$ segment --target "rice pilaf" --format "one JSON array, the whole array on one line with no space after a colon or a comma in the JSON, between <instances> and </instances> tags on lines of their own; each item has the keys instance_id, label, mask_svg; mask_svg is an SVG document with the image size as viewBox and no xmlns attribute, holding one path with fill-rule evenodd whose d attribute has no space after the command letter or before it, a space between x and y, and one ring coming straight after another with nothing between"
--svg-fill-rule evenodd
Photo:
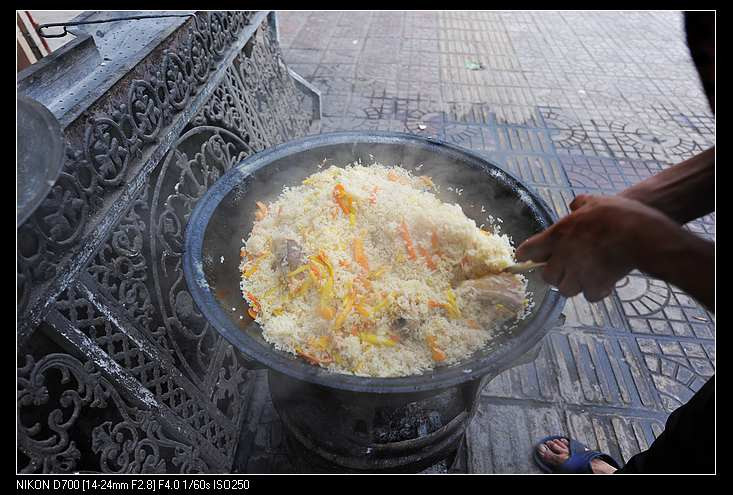
<instances>
[{"instance_id":1,"label":"rice pilaf","mask_svg":"<svg viewBox=\"0 0 733 495\"><path fill-rule=\"evenodd\" d=\"M270 205L258 202L254 226L241 251L241 290L250 306L250 314L262 326L264 339L280 350L296 354L310 363L341 373L378 377L406 376L423 373L439 365L457 363L487 343L497 327L520 316L527 306L526 281L522 276L499 273L513 262L514 249L508 237L480 229L456 204L443 203L434 193L435 186L428 176L417 176L400 167L355 164L342 168L333 166L313 174L296 187L287 187Z\"/></svg>"}]
</instances>

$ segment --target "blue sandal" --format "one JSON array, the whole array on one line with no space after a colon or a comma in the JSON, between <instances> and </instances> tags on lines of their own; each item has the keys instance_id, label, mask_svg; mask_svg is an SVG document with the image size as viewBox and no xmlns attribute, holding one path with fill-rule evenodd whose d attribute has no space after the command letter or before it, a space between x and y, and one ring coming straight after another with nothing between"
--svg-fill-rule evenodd
<instances>
[{"instance_id":1,"label":"blue sandal","mask_svg":"<svg viewBox=\"0 0 733 495\"><path fill-rule=\"evenodd\" d=\"M591 461L598 458L619 470L620 466L610 455L589 449L586 445L565 436L555 435L545 437L535 445L533 451L534 460L543 472L550 473L577 474L592 474ZM545 462L539 454L538 447L547 442L556 439L567 439L569 442L570 457L563 463L559 465L551 465Z\"/></svg>"}]
</instances>

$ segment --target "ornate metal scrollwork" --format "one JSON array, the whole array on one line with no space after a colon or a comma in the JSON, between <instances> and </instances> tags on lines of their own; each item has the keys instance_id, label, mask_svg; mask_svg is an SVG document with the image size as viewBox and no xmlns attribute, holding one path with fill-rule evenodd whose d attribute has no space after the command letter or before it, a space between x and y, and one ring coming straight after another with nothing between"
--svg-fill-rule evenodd
<instances>
[{"instance_id":1,"label":"ornate metal scrollwork","mask_svg":"<svg viewBox=\"0 0 733 495\"><path fill-rule=\"evenodd\" d=\"M148 231L144 218L149 209L147 199L147 186L141 196L133 204L128 213L113 232L108 241L101 249L89 268L89 272L101 286L109 291L111 296L122 304L131 319L142 328L149 328L152 323L153 307L148 286L148 266L144 254L144 239Z\"/></svg>"},{"instance_id":2,"label":"ornate metal scrollwork","mask_svg":"<svg viewBox=\"0 0 733 495\"><path fill-rule=\"evenodd\" d=\"M18 371L18 405L19 409L18 436L22 455L28 460L19 471L26 473L43 472L68 473L84 468L106 473L205 472L211 470L199 456L198 449L169 438L151 412L130 406L90 362L82 363L68 354L49 354L37 361L30 355L25 357L25 363ZM90 451L98 456L98 461L87 458L73 437L82 417L87 424L91 418L98 418L98 424L91 429ZM26 407L43 408L49 411L45 422L35 415L32 425L23 424ZM85 430L92 425L84 424ZM168 456L166 450L172 451Z\"/></svg>"},{"instance_id":3,"label":"ornate metal scrollwork","mask_svg":"<svg viewBox=\"0 0 733 495\"><path fill-rule=\"evenodd\" d=\"M199 437L199 442L209 442L211 448L219 450L222 458L226 457L233 439L233 431L230 425L224 424L212 414L201 399L202 394L187 386L188 382L180 377L170 361L161 358L157 350L149 347L145 342L127 333L131 330L124 331L116 319L111 319L97 308L97 303L91 301L76 289L68 288L58 303L59 312L77 329L86 336L112 360L152 393L157 403L189 425L192 436Z\"/></svg>"},{"instance_id":4,"label":"ornate metal scrollwork","mask_svg":"<svg viewBox=\"0 0 733 495\"><path fill-rule=\"evenodd\" d=\"M251 96L244 91L234 69L231 67L226 70L224 80L215 90L212 96L202 109L195 117L191 123L195 126L211 125L222 128L234 133L254 151L260 151L264 149L270 144L262 122L259 116L252 108Z\"/></svg>"},{"instance_id":5,"label":"ornate metal scrollwork","mask_svg":"<svg viewBox=\"0 0 733 495\"><path fill-rule=\"evenodd\" d=\"M84 363L69 355L53 353L36 360L32 355L25 356L25 362L18 370L18 399L19 415L18 426L19 448L26 461L18 471L25 473L43 472L68 473L81 469L98 471L103 473L206 472L210 469L199 456L198 449L172 439L167 435L151 411L145 411L132 406L123 399L115 389L90 362ZM91 428L91 438L81 438L90 445L82 445L73 438L78 432L83 417L85 431ZM27 408L47 410L47 416L26 415ZM99 457L96 462L81 453L88 448Z\"/></svg>"},{"instance_id":6,"label":"ornate metal scrollwork","mask_svg":"<svg viewBox=\"0 0 733 495\"><path fill-rule=\"evenodd\" d=\"M19 369L19 453L23 472L68 472L79 469L115 473L226 471L233 458L252 380L238 353L213 330L203 318L187 290L181 267L183 237L188 216L201 196L227 170L251 154L308 131L311 115L293 84L265 21L253 33L244 51L232 53L231 43L245 43L237 37L255 14L239 12L211 13L197 16L168 40L168 49L160 50L130 79L123 91L113 91L110 99L65 131L68 143L65 170L46 201L18 232L18 311L29 312L42 285L67 277L65 289L49 304L40 324L44 334L56 332L56 324L96 349L125 379L78 357L56 352L21 352L26 362ZM103 235L85 268L70 277L58 268L84 246L104 214L115 207L120 217ZM214 71L224 71L221 80L191 118L191 103ZM131 379L149 392L157 404L131 402L126 391ZM161 139L171 139L166 155L154 167L142 167ZM177 140L166 137L170 127L185 112L189 120ZM136 194L119 193L132 181L140 181ZM82 345L78 356L93 356ZM223 56L234 62L219 68Z\"/></svg>"},{"instance_id":7,"label":"ornate metal scrollwork","mask_svg":"<svg viewBox=\"0 0 733 495\"><path fill-rule=\"evenodd\" d=\"M128 139L114 120L106 117L97 117L92 119L86 131L86 157L96 173L97 180L102 187L115 186L119 185L123 178L129 162L131 151L128 145Z\"/></svg>"},{"instance_id":8,"label":"ornate metal scrollwork","mask_svg":"<svg viewBox=\"0 0 733 495\"><path fill-rule=\"evenodd\" d=\"M148 82L143 80L137 80L132 82L128 98L128 106L130 114L129 120L135 134L141 141L151 143L156 140L163 123L162 112L161 108L162 106L154 87ZM193 37L200 36L196 32Z\"/></svg>"},{"instance_id":9,"label":"ornate metal scrollwork","mask_svg":"<svg viewBox=\"0 0 733 495\"><path fill-rule=\"evenodd\" d=\"M212 387L210 398L215 405L228 416L233 418L237 418L242 407L241 400L242 384L248 379L245 375L246 371L242 366L240 360L231 345L224 346L224 355L219 367L214 387Z\"/></svg>"},{"instance_id":10,"label":"ornate metal scrollwork","mask_svg":"<svg viewBox=\"0 0 733 495\"><path fill-rule=\"evenodd\" d=\"M182 367L197 381L201 381L208 368L212 354L220 339L194 306L193 301L187 290L182 270L182 247L185 222L199 198L225 171L253 152L251 148L235 135L225 130L205 126L195 128L185 134L163 164L157 179L152 199L151 221L155 231L151 237L151 259L155 261L152 272L157 298L160 302L159 309L168 335L190 343L186 347L176 340L171 341L171 345L183 359Z\"/></svg>"},{"instance_id":11,"label":"ornate metal scrollwork","mask_svg":"<svg viewBox=\"0 0 733 495\"><path fill-rule=\"evenodd\" d=\"M107 112L96 112L84 122L77 121L66 130L67 136L82 136L69 139L67 157L62 177L39 209L23 227L22 245L18 248L26 253L18 258L18 273L23 274L30 283L20 284L21 302L28 302L28 290L57 276L59 264L68 254L68 245L78 242L89 227L90 213L99 212L118 187L130 178L132 161L138 168L142 152L156 142L162 128L187 106L191 98L208 79L226 48L234 42L245 23L243 13L237 12L224 16L225 22L221 21L221 14L209 11L206 15L208 22L198 20L190 21L187 28L181 30L170 43L176 49L163 51L161 61L152 62L145 67L161 67L157 72L143 72L132 78L126 92L116 101L106 101ZM26 310L25 304L18 307L21 313ZM39 258L43 260L43 267L38 268Z\"/></svg>"}]
</instances>

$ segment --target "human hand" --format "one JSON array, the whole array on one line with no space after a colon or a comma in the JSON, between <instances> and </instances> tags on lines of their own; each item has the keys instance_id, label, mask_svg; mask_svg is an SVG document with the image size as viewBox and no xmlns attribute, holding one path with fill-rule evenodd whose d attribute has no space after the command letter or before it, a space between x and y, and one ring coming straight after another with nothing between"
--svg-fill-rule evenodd
<instances>
[{"instance_id":1,"label":"human hand","mask_svg":"<svg viewBox=\"0 0 733 495\"><path fill-rule=\"evenodd\" d=\"M581 292L591 302L600 300L610 294L617 281L655 255L655 248L671 241L680 227L666 215L637 201L618 196L602 196L580 195L569 204L572 212L544 231L528 239L517 248L516 257L518 261L532 260L537 262L546 261L542 276L547 283L556 287L564 296L571 297Z\"/></svg>"}]
</instances>

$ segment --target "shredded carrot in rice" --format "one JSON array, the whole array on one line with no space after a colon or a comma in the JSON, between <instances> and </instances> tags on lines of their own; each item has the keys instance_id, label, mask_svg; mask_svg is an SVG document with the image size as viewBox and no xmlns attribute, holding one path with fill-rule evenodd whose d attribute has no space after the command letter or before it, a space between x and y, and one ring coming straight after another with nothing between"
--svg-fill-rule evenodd
<instances>
[{"instance_id":1,"label":"shredded carrot in rice","mask_svg":"<svg viewBox=\"0 0 733 495\"><path fill-rule=\"evenodd\" d=\"M369 200L372 205L375 205L377 202L377 192L379 191L379 187L375 185L369 197Z\"/></svg>"},{"instance_id":2,"label":"shredded carrot in rice","mask_svg":"<svg viewBox=\"0 0 733 495\"><path fill-rule=\"evenodd\" d=\"M341 184L335 184L333 191L333 197L335 201L346 215L350 215L354 212L353 197L351 194L347 193L343 185Z\"/></svg>"},{"instance_id":3,"label":"shredded carrot in rice","mask_svg":"<svg viewBox=\"0 0 733 495\"><path fill-rule=\"evenodd\" d=\"M246 296L249 301L253 307L248 309L248 313L254 320L257 316L257 314L261 312L261 305L258 299L254 295L249 292L246 292Z\"/></svg>"},{"instance_id":4,"label":"shredded carrot in rice","mask_svg":"<svg viewBox=\"0 0 733 495\"><path fill-rule=\"evenodd\" d=\"M400 225L400 233L402 237L406 247L408 253L408 257L412 260L416 259L415 251L413 246L413 242L411 237L407 226L403 218Z\"/></svg>"},{"instance_id":5,"label":"shredded carrot in rice","mask_svg":"<svg viewBox=\"0 0 733 495\"><path fill-rule=\"evenodd\" d=\"M321 278L321 274L316 263L312 259L309 264L309 268L316 278L320 279Z\"/></svg>"},{"instance_id":6,"label":"shredded carrot in rice","mask_svg":"<svg viewBox=\"0 0 733 495\"><path fill-rule=\"evenodd\" d=\"M268 207L263 203L257 200L256 204L259 210L255 213L255 217L257 221L259 221L263 219L267 216L268 212Z\"/></svg>"},{"instance_id":7,"label":"shredded carrot in rice","mask_svg":"<svg viewBox=\"0 0 733 495\"><path fill-rule=\"evenodd\" d=\"M444 361L447 357L445 353L438 347L435 336L427 336L426 338L433 360L438 361Z\"/></svg>"},{"instance_id":8,"label":"shredded carrot in rice","mask_svg":"<svg viewBox=\"0 0 733 495\"><path fill-rule=\"evenodd\" d=\"M333 362L333 357L327 356L324 358L320 358L303 350L299 347L295 348L297 354L307 361L311 364L318 365L329 364Z\"/></svg>"},{"instance_id":9,"label":"shredded carrot in rice","mask_svg":"<svg viewBox=\"0 0 733 495\"><path fill-rule=\"evenodd\" d=\"M445 303L441 303L437 301L430 299L432 300L428 300L428 307L431 308L445 308Z\"/></svg>"},{"instance_id":10,"label":"shredded carrot in rice","mask_svg":"<svg viewBox=\"0 0 733 495\"><path fill-rule=\"evenodd\" d=\"M364 253L363 241L359 238L355 238L353 243L354 259L365 271L369 272L369 265L368 260Z\"/></svg>"},{"instance_id":11,"label":"shredded carrot in rice","mask_svg":"<svg viewBox=\"0 0 733 495\"><path fill-rule=\"evenodd\" d=\"M425 258L427 266L432 270L436 270L438 268L432 259L432 256L423 247L418 245L418 250L423 257Z\"/></svg>"},{"instance_id":12,"label":"shredded carrot in rice","mask_svg":"<svg viewBox=\"0 0 733 495\"><path fill-rule=\"evenodd\" d=\"M440 244L437 232L434 229L431 234L431 247L433 251L434 254L440 257L442 256L442 253L440 249Z\"/></svg>"}]
</instances>

